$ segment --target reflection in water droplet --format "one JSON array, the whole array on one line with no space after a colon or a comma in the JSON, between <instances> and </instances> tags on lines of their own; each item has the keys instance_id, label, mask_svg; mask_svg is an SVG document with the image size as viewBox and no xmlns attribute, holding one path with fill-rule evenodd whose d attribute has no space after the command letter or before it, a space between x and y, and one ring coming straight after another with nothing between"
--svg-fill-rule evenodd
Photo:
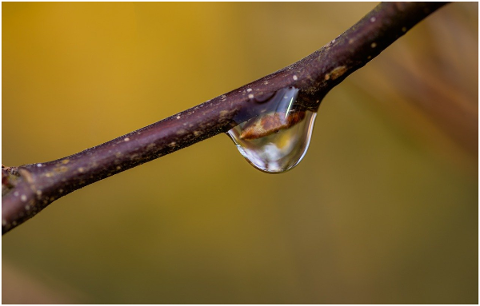
<instances>
[{"instance_id":1,"label":"reflection in water droplet","mask_svg":"<svg viewBox=\"0 0 480 306\"><path fill-rule=\"evenodd\" d=\"M298 89L290 87L279 90L268 99L260 101L254 101L252 106L255 110L256 116L249 116L252 118L242 122L227 132L236 145L240 153L256 168L262 171L270 173L279 173L287 171L297 165L303 158L308 148L313 128L314 120L317 114L308 110L303 110L295 103L298 93Z\"/></svg>"}]
</instances>

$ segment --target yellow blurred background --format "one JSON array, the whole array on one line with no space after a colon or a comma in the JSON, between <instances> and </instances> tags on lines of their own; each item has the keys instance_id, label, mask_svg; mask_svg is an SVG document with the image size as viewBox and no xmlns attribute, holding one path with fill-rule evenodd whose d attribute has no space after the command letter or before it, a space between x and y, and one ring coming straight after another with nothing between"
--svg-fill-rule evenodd
<instances>
[{"instance_id":1,"label":"yellow blurred background","mask_svg":"<svg viewBox=\"0 0 480 306\"><path fill-rule=\"evenodd\" d=\"M53 203L49 208L3 237L3 303L477 303L478 147L478 3L455 3L442 8L329 93L320 107L309 151L300 165L285 174L269 175L254 169L243 159L227 135L220 135L79 190ZM196 105L291 64L323 46L358 21L377 4L370 3L3 3L2 163L9 166L53 160L92 147Z\"/></svg>"}]
</instances>

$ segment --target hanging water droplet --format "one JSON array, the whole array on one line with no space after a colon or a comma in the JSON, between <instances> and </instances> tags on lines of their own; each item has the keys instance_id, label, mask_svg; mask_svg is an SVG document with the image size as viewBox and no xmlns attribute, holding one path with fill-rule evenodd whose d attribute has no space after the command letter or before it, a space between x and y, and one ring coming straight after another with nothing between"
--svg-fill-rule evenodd
<instances>
[{"instance_id":1,"label":"hanging water droplet","mask_svg":"<svg viewBox=\"0 0 480 306\"><path fill-rule=\"evenodd\" d=\"M262 171L270 173L281 173L293 168L302 160L308 148L313 128L314 121L316 113L301 108L296 101L299 89L292 87L288 87L280 90L266 99L254 100L251 109L255 110L256 116L249 115L251 119L241 122L241 119L237 120L239 124L227 132L236 145L240 153L256 168Z\"/></svg>"}]
</instances>

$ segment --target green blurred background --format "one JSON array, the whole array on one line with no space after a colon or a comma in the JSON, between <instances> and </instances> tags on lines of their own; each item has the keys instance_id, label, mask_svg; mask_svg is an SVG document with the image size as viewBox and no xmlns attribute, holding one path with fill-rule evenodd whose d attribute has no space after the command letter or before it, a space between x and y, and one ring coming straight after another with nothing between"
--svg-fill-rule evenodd
<instances>
[{"instance_id":1,"label":"green blurred background","mask_svg":"<svg viewBox=\"0 0 480 306\"><path fill-rule=\"evenodd\" d=\"M3 303L477 303L478 148L478 8L476 3L453 3L439 10L328 94L320 107L309 152L297 168L282 175L269 175L256 170L243 159L227 135L220 135L79 190L53 203L49 208L3 237ZM92 147L196 105L277 70L310 54L346 30L374 7L373 3L3 3L2 163L9 166L53 160Z\"/></svg>"}]
</instances>

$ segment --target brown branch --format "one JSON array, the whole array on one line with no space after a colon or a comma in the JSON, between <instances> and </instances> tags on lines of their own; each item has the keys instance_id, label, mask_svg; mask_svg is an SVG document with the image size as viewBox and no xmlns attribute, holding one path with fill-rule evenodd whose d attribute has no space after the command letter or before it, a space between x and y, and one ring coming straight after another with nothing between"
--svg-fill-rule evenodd
<instances>
[{"instance_id":1,"label":"brown branch","mask_svg":"<svg viewBox=\"0 0 480 306\"><path fill-rule=\"evenodd\" d=\"M352 27L325 46L303 59L281 70L190 109L138 130L103 144L64 158L45 163L32 164L15 167L2 167L2 232L5 233L32 217L58 198L94 182L186 147L213 136L227 131L239 122L238 118L247 119L253 115L251 105L252 95L257 99L262 99L285 87L293 86L299 89L298 101L305 108L316 111L323 97L333 88L353 72L367 63L416 24L445 3L382 3Z\"/></svg>"}]
</instances>

